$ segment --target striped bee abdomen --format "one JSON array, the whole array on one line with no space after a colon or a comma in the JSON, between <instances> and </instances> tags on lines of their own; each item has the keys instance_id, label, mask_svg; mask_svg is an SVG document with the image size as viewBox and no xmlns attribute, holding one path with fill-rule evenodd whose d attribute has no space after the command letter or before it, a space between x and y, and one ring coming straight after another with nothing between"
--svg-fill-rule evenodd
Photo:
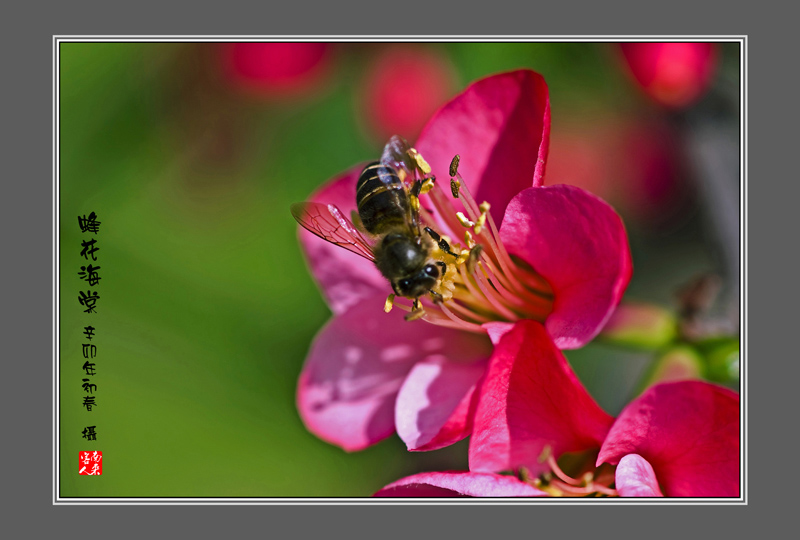
<instances>
[{"instance_id":1,"label":"striped bee abdomen","mask_svg":"<svg viewBox=\"0 0 800 540\"><path fill-rule=\"evenodd\" d=\"M358 212L364 227L370 234L382 234L389 231L408 228L409 204L407 192L396 171L391 167L378 162L373 162L366 166L359 177L356 190L356 200Z\"/></svg>"}]
</instances>

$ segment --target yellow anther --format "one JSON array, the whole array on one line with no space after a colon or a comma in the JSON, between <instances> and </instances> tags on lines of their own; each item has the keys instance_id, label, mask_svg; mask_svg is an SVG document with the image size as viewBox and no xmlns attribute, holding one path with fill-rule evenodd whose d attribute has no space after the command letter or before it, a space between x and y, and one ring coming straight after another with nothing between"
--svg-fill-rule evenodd
<instances>
[{"instance_id":1,"label":"yellow anther","mask_svg":"<svg viewBox=\"0 0 800 540\"><path fill-rule=\"evenodd\" d=\"M473 238L472 235L469 230L465 230L465 242L468 247L471 248L475 246L475 243Z\"/></svg>"},{"instance_id":2,"label":"yellow anther","mask_svg":"<svg viewBox=\"0 0 800 540\"><path fill-rule=\"evenodd\" d=\"M458 173L458 166L460 161L460 157L457 153L457 155L455 155L451 162L449 169L449 173L451 177L455 177Z\"/></svg>"},{"instance_id":3,"label":"yellow anther","mask_svg":"<svg viewBox=\"0 0 800 540\"><path fill-rule=\"evenodd\" d=\"M478 206L481 212L479 217L476 222L474 230L476 235L480 235L485 223L487 218L487 214L490 208L490 204L485 201Z\"/></svg>"},{"instance_id":4,"label":"yellow anther","mask_svg":"<svg viewBox=\"0 0 800 540\"><path fill-rule=\"evenodd\" d=\"M425 194L429 192L434 186L434 182L431 178L427 178L422 184L420 191L421 194Z\"/></svg>"},{"instance_id":5,"label":"yellow anther","mask_svg":"<svg viewBox=\"0 0 800 540\"><path fill-rule=\"evenodd\" d=\"M482 234L481 233L486 221L486 213L482 213L475 224L474 230L476 235Z\"/></svg>"},{"instance_id":6,"label":"yellow anther","mask_svg":"<svg viewBox=\"0 0 800 540\"><path fill-rule=\"evenodd\" d=\"M451 191L454 198L459 198L459 193L460 185L461 185L459 181L451 178Z\"/></svg>"},{"instance_id":7,"label":"yellow anther","mask_svg":"<svg viewBox=\"0 0 800 540\"><path fill-rule=\"evenodd\" d=\"M431 168L421 155L415 148L409 148L408 153L415 161L418 168L426 175L431 173Z\"/></svg>"},{"instance_id":8,"label":"yellow anther","mask_svg":"<svg viewBox=\"0 0 800 540\"><path fill-rule=\"evenodd\" d=\"M457 260L457 264L459 265L463 264L468 261L470 256L471 250L462 250L458 256Z\"/></svg>"},{"instance_id":9,"label":"yellow anther","mask_svg":"<svg viewBox=\"0 0 800 540\"><path fill-rule=\"evenodd\" d=\"M457 218L461 224L463 226L468 228L474 226L475 224L476 223L470 220L461 212L457 212L456 214Z\"/></svg>"},{"instance_id":10,"label":"yellow anther","mask_svg":"<svg viewBox=\"0 0 800 540\"><path fill-rule=\"evenodd\" d=\"M385 303L384 308L385 313L389 313L392 310L395 296L395 294L390 294L387 298Z\"/></svg>"}]
</instances>

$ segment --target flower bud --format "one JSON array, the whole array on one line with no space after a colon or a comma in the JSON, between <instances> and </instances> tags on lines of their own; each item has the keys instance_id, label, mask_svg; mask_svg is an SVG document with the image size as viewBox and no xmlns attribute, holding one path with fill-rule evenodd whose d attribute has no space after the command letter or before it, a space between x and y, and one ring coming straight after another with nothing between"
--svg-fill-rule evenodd
<instances>
[{"instance_id":1,"label":"flower bud","mask_svg":"<svg viewBox=\"0 0 800 540\"><path fill-rule=\"evenodd\" d=\"M677 320L671 312L658 306L641 303L625 303L619 305L605 326L600 335L602 339L611 343L645 349L656 349L664 346L673 341L677 334Z\"/></svg>"}]
</instances>

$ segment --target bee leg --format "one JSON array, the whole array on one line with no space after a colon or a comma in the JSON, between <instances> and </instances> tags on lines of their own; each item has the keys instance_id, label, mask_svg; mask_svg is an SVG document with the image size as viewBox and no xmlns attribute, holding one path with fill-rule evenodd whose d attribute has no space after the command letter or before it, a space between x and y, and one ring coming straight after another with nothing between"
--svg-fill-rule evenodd
<instances>
[{"instance_id":1,"label":"bee leg","mask_svg":"<svg viewBox=\"0 0 800 540\"><path fill-rule=\"evenodd\" d=\"M469 252L469 257L467 261L467 270L470 274L474 273L475 267L479 259L482 252L482 247L480 244L476 244Z\"/></svg>"},{"instance_id":2,"label":"bee leg","mask_svg":"<svg viewBox=\"0 0 800 540\"><path fill-rule=\"evenodd\" d=\"M410 202L409 216L410 224L413 230L417 231L417 237L420 233L420 225L419 212L420 208L419 195L422 188L422 184L421 180L417 179L413 183L408 193Z\"/></svg>"},{"instance_id":3,"label":"bee leg","mask_svg":"<svg viewBox=\"0 0 800 540\"><path fill-rule=\"evenodd\" d=\"M404 317L406 321L411 321L416 320L423 317L426 313L420 302L419 298L415 298L413 304L412 311L410 312Z\"/></svg>"},{"instance_id":4,"label":"bee leg","mask_svg":"<svg viewBox=\"0 0 800 540\"><path fill-rule=\"evenodd\" d=\"M420 194L422 190L422 180L418 179L413 182L413 183L409 191L409 194L414 197L419 197Z\"/></svg>"},{"instance_id":5,"label":"bee leg","mask_svg":"<svg viewBox=\"0 0 800 540\"><path fill-rule=\"evenodd\" d=\"M434 303L437 304L441 303L445 300L441 294L434 291L429 291Z\"/></svg>"},{"instance_id":6,"label":"bee leg","mask_svg":"<svg viewBox=\"0 0 800 540\"><path fill-rule=\"evenodd\" d=\"M419 195L428 193L433 187L437 178L433 174L431 176L416 180L412 185L410 189L410 194L414 196L419 197Z\"/></svg>"},{"instance_id":7,"label":"bee leg","mask_svg":"<svg viewBox=\"0 0 800 540\"><path fill-rule=\"evenodd\" d=\"M453 253L448 242L444 239L436 232L429 227L425 227L425 230L438 245L441 250L457 259L459 255Z\"/></svg>"}]
</instances>

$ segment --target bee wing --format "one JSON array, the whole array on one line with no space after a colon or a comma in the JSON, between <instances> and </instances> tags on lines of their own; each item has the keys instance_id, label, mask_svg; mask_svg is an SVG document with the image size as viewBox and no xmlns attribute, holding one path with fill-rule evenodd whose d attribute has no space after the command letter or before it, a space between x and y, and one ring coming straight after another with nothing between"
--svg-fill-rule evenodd
<instances>
[{"instance_id":1,"label":"bee wing","mask_svg":"<svg viewBox=\"0 0 800 540\"><path fill-rule=\"evenodd\" d=\"M392 166L396 168L401 167L409 171L414 170L415 163L408 153L411 147L405 139L397 135L393 135L385 146L381 158L381 163Z\"/></svg>"},{"instance_id":2,"label":"bee wing","mask_svg":"<svg viewBox=\"0 0 800 540\"><path fill-rule=\"evenodd\" d=\"M332 204L324 204L312 202L295 203L291 207L291 213L300 225L317 236L333 244L337 245L372 261L376 260L371 246L361 233L339 209L338 207Z\"/></svg>"}]
</instances>

